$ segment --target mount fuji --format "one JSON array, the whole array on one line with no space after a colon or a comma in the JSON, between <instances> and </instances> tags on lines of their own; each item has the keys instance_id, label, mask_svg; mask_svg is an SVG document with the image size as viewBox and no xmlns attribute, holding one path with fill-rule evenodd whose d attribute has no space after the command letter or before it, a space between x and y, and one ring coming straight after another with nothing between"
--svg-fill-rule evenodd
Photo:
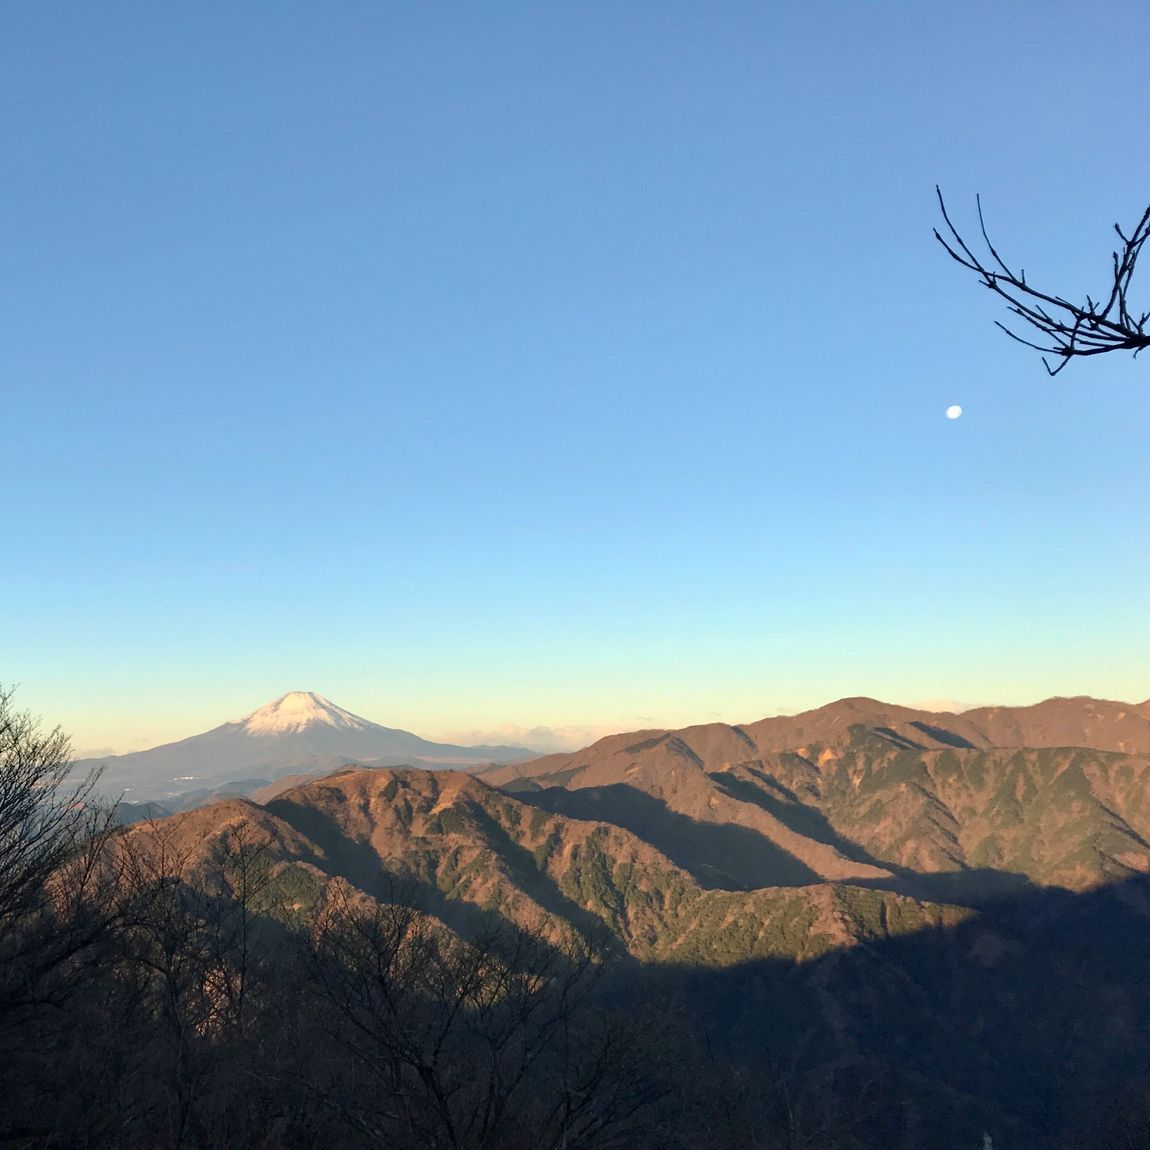
<instances>
[{"instance_id":1,"label":"mount fuji","mask_svg":"<svg viewBox=\"0 0 1150 1150\"><path fill-rule=\"evenodd\" d=\"M537 757L538 752L514 746L463 746L431 742L404 730L385 727L353 714L315 692L293 691L246 715L198 735L146 750L104 758L80 760L74 765L80 770L103 766L99 789L106 794L123 795L133 802L212 792L227 784L229 790L245 791L290 774L321 774L352 764L371 766L467 767L521 761Z\"/></svg>"}]
</instances>

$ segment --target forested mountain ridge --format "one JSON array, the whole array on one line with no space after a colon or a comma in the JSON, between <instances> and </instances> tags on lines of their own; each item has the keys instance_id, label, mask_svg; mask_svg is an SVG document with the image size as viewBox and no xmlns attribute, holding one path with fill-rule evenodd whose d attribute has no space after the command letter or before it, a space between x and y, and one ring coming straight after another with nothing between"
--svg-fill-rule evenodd
<instances>
[{"instance_id":1,"label":"forested mountain ridge","mask_svg":"<svg viewBox=\"0 0 1150 1150\"><path fill-rule=\"evenodd\" d=\"M929 711L890 704L864 697L846 698L800 714L771 717L740 725L711 723L674 730L647 730L608 736L579 751L549 755L513 765L491 766L480 770L484 777L501 784L517 778L589 770L614 755L672 739L711 769L728 762L743 762L770 751L791 751L814 756L852 741L856 736L853 729L861 726L897 746L922 749L1016 747L1083 747L1127 753L1150 753L1150 701L1134 704L1082 697L1054 698L1026 707L982 707L958 713Z\"/></svg>"},{"instance_id":2,"label":"forested mountain ridge","mask_svg":"<svg viewBox=\"0 0 1150 1150\"><path fill-rule=\"evenodd\" d=\"M1071 698L1019 709L986 709L960 716L937 715L860 700L846 700L804 715L735 727L716 725L609 737L579 752L484 770L480 777L545 808L616 823L651 837L670 853L687 849L702 824L740 825L753 830L825 879L879 883L896 875L919 892L946 889L948 900L999 892L1013 879L1077 889L1147 871L1150 858L1150 724L1141 707ZM741 859L714 876L715 885L770 885L769 876ZM692 820L677 832L662 825L669 813ZM933 876L924 887L914 876Z\"/></svg>"},{"instance_id":3,"label":"forested mountain ridge","mask_svg":"<svg viewBox=\"0 0 1150 1150\"><path fill-rule=\"evenodd\" d=\"M585 929L601 923L633 959L724 964L771 956L803 959L858 941L959 921L963 912L910 898L895 892L819 882L813 873L805 885L742 890L709 889L640 837L613 824L544 811L460 771L349 770L297 787L261 807L244 799L228 800L134 830L145 841L160 828L168 847L193 875L223 848L234 827L244 823L306 908L322 902L331 881L343 881L371 898L386 902L399 887L416 892L426 909L463 930L481 912L493 912L529 930L557 920Z\"/></svg>"}]
</instances>

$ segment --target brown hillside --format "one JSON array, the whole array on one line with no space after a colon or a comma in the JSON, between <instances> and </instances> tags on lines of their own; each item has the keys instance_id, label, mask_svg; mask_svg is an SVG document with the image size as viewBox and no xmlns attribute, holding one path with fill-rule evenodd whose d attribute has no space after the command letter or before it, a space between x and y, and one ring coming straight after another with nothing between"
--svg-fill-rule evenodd
<instances>
[{"instance_id":1,"label":"brown hillside","mask_svg":"<svg viewBox=\"0 0 1150 1150\"><path fill-rule=\"evenodd\" d=\"M844 699L798 715L773 717L742 725L704 724L673 731L648 730L612 735L576 752L549 755L523 763L487 768L479 773L485 780L501 786L519 779L546 777L565 785L574 781L576 773L597 783L622 781L602 777L601 766L646 745L672 737L709 769L753 759L772 751L834 750L851 742L854 729L860 725L896 746L912 749L1019 747L1081 747L1127 753L1150 753L1150 703L1130 704L1082 697L1050 699L1030 707L981 707L961 714L928 712L859 697Z\"/></svg>"},{"instance_id":2,"label":"brown hillside","mask_svg":"<svg viewBox=\"0 0 1150 1150\"><path fill-rule=\"evenodd\" d=\"M1006 708L1002 707L978 708L959 716L985 735L988 745L1003 747L1048 747L1071 746L1129 753L1150 753L1150 702L1135 705L1086 697L1049 699L1029 707Z\"/></svg>"},{"instance_id":3,"label":"brown hillside","mask_svg":"<svg viewBox=\"0 0 1150 1150\"><path fill-rule=\"evenodd\" d=\"M530 927L561 919L583 929L602 922L634 957L682 962L733 963L756 957L808 958L863 939L885 937L960 919L963 912L884 891L827 884L736 890L708 889L650 844L621 826L541 810L461 772L409 770L351 770L297 787L262 807L244 800L230 800L131 830L137 841L160 841L171 858L181 858L184 873L202 873L239 828L263 845L283 887L297 893L296 906L324 901L327 884L340 879L365 896L387 901L398 888L415 889L428 912L458 926L483 909Z\"/></svg>"},{"instance_id":4,"label":"brown hillside","mask_svg":"<svg viewBox=\"0 0 1150 1150\"><path fill-rule=\"evenodd\" d=\"M694 875L704 886L732 888L818 881L911 882L907 888L980 898L1000 888L1002 876L1080 889L1150 869L1150 798L1146 784L1147 753L1128 749L1149 742L1150 724L1134 705L1081 698L1049 700L1033 707L938 715L852 698L802 715L769 719L742 728L713 724L671 732L647 731L609 737L581 751L490 771L483 776L537 807L579 818L596 818L628 828ZM946 875L953 888L936 885Z\"/></svg>"}]
</instances>

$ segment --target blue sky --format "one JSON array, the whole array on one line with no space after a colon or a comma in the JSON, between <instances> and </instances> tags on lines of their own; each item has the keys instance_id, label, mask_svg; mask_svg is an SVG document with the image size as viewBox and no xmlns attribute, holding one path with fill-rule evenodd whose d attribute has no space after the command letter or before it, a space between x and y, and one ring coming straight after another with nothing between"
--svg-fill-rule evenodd
<instances>
[{"instance_id":1,"label":"blue sky","mask_svg":"<svg viewBox=\"0 0 1150 1150\"><path fill-rule=\"evenodd\" d=\"M1107 357L1048 379L1037 358L999 335L994 301L933 244L936 182L968 228L979 191L995 238L1037 279L1079 296L1104 284L1113 222L1135 220L1150 196L1150 166L1138 135L1150 91L1122 54L1150 24L1144 3L1115 3L1092 25L1072 3L472 5L248 3L71 5L17 0L0 13L0 383L7 433L0 463L6 496L1 675L24 705L72 731L79 746L129 749L201 731L292 689L313 689L370 718L431 736L498 733L575 740L604 729L750 719L858 693L899 701L1029 702L1054 694L1150 697L1149 364Z\"/></svg>"}]
</instances>

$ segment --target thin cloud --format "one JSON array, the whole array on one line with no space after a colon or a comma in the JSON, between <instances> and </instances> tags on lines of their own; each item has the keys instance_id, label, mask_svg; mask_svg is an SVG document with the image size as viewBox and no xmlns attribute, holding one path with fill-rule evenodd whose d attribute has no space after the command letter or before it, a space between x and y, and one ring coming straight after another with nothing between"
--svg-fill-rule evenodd
<instances>
[{"instance_id":1,"label":"thin cloud","mask_svg":"<svg viewBox=\"0 0 1150 1150\"><path fill-rule=\"evenodd\" d=\"M980 705L975 703L963 702L951 699L930 699L911 702L909 706L913 708L934 713L944 713L948 712L959 713L973 709Z\"/></svg>"},{"instance_id":2,"label":"thin cloud","mask_svg":"<svg viewBox=\"0 0 1150 1150\"><path fill-rule=\"evenodd\" d=\"M553 753L580 749L608 735L631 729L625 724L603 725L571 725L555 727L541 725L528 727L508 723L492 728L450 731L441 737L446 741L460 745L510 745L521 746L544 753Z\"/></svg>"}]
</instances>

